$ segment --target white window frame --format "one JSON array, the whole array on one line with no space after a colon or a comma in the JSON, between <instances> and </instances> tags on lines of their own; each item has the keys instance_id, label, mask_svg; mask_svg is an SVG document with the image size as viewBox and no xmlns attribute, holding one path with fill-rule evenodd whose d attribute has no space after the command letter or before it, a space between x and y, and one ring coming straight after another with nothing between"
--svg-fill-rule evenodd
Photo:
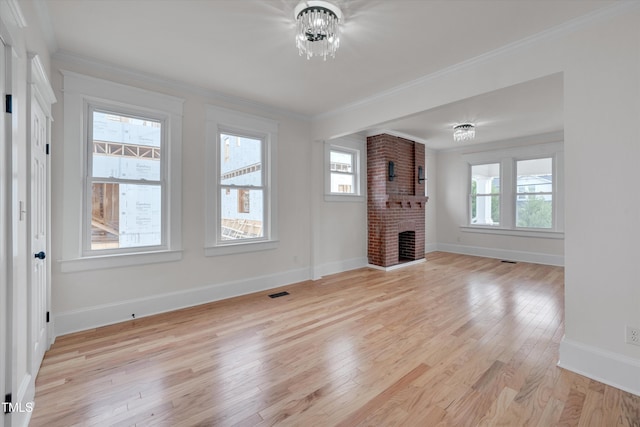
<instances>
[{"instance_id":1,"label":"white window frame","mask_svg":"<svg viewBox=\"0 0 640 427\"><path fill-rule=\"evenodd\" d=\"M557 239L564 239L564 155L562 142L549 142L551 143L533 144L521 147L514 147L497 150L490 150L465 154L461 157L467 162L467 185L466 224L460 226L461 231L480 233L510 235L524 237L535 237ZM517 198L517 161L537 159L552 158L553 190L552 206L553 212L552 229L545 229L517 227L515 219L516 214L515 210ZM500 163L500 226L471 224L471 166L491 163Z\"/></svg>"},{"instance_id":2,"label":"white window frame","mask_svg":"<svg viewBox=\"0 0 640 427\"><path fill-rule=\"evenodd\" d=\"M83 257L101 256L115 254L129 254L143 252L164 251L168 249L167 244L168 224L166 220L168 211L166 192L167 192L167 159L164 155L168 148L166 130L167 116L148 112L123 108L103 103L92 102L87 104L86 120L87 124L86 153L86 172L84 180L83 221L84 225L83 236ZM93 172L93 114L96 111L138 118L154 120L160 122L162 131L161 140L160 181L148 181L149 184L160 184L162 197L161 216L161 233L162 237L160 245L95 250L91 248L91 234L92 184L96 181L102 181L106 180L125 185L130 180L115 178L101 178L92 176ZM140 184L144 184L145 180L134 180Z\"/></svg>"},{"instance_id":3,"label":"white window frame","mask_svg":"<svg viewBox=\"0 0 640 427\"><path fill-rule=\"evenodd\" d=\"M333 139L324 143L324 185L325 201L334 202L364 202L366 189L365 185L366 169L365 165L366 163L365 155L366 139L349 136ZM331 164L330 155L332 151L348 153L353 155L353 172L349 174L354 176L354 187L352 193L337 193L331 191Z\"/></svg>"},{"instance_id":4,"label":"white window frame","mask_svg":"<svg viewBox=\"0 0 640 427\"><path fill-rule=\"evenodd\" d=\"M251 252L278 248L277 207L277 157L278 123L273 120L237 111L211 105L205 105L206 114L205 185L205 256L212 256ZM229 134L262 140L262 187L264 200L263 207L263 237L254 239L222 240L221 219L221 190L229 186L220 184L220 160L222 156L220 138L220 134Z\"/></svg>"},{"instance_id":5,"label":"white window frame","mask_svg":"<svg viewBox=\"0 0 640 427\"><path fill-rule=\"evenodd\" d=\"M66 272L79 271L173 261L182 259L181 214L181 158L183 99L72 72L63 70L64 88L64 147L65 163L63 180L65 189L62 202L63 222L61 271ZM163 162L163 231L162 244L158 246L127 248L108 250L90 250L90 222L88 218L91 194L88 182L92 152L89 148L90 126L92 122L88 116L93 108L129 115L147 117L162 121L164 134L162 150Z\"/></svg>"}]
</instances>

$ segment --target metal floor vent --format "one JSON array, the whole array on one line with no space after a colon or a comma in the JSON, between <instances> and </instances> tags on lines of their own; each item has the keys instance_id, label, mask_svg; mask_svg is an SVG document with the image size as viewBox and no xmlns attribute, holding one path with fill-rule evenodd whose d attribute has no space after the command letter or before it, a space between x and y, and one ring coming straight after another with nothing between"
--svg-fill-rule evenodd
<instances>
[{"instance_id":1,"label":"metal floor vent","mask_svg":"<svg viewBox=\"0 0 640 427\"><path fill-rule=\"evenodd\" d=\"M268 295L271 298L276 298L284 296L289 295L289 293L285 291L281 292Z\"/></svg>"},{"instance_id":2,"label":"metal floor vent","mask_svg":"<svg viewBox=\"0 0 640 427\"><path fill-rule=\"evenodd\" d=\"M503 260L500 262L505 263L515 264L518 262L514 261L507 260Z\"/></svg>"}]
</instances>

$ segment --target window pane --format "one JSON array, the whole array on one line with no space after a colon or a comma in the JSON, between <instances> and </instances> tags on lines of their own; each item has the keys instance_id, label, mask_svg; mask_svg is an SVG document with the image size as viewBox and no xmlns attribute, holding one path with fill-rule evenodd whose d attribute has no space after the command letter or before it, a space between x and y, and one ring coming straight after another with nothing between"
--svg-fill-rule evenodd
<instances>
[{"instance_id":1,"label":"window pane","mask_svg":"<svg viewBox=\"0 0 640 427\"><path fill-rule=\"evenodd\" d=\"M520 161L517 162L517 193L523 193L552 192L552 158L545 158L539 159Z\"/></svg>"},{"instance_id":2,"label":"window pane","mask_svg":"<svg viewBox=\"0 0 640 427\"><path fill-rule=\"evenodd\" d=\"M93 140L92 173L94 177L110 177L122 179L144 179L159 182L161 175L160 159L162 131L160 122L156 120L143 119L110 113L94 111L92 117L93 122L92 129Z\"/></svg>"},{"instance_id":3,"label":"window pane","mask_svg":"<svg viewBox=\"0 0 640 427\"><path fill-rule=\"evenodd\" d=\"M330 151L330 170L335 171L351 173L353 172L353 154L339 151Z\"/></svg>"},{"instance_id":4,"label":"window pane","mask_svg":"<svg viewBox=\"0 0 640 427\"><path fill-rule=\"evenodd\" d=\"M516 203L516 226L530 228L552 228L552 195L536 195L532 194L530 195L518 196Z\"/></svg>"},{"instance_id":5,"label":"window pane","mask_svg":"<svg viewBox=\"0 0 640 427\"><path fill-rule=\"evenodd\" d=\"M475 165L471 167L472 183L472 194L496 194L500 192L500 163L492 163L494 164Z\"/></svg>"},{"instance_id":6,"label":"window pane","mask_svg":"<svg viewBox=\"0 0 640 427\"><path fill-rule=\"evenodd\" d=\"M335 173L331 173L331 193L354 193L354 175Z\"/></svg>"},{"instance_id":7,"label":"window pane","mask_svg":"<svg viewBox=\"0 0 640 427\"><path fill-rule=\"evenodd\" d=\"M263 190L257 189L246 189L224 188L221 191L221 236L222 240L234 240L241 239L262 238L264 234L263 226L264 212L263 206L264 202L264 197Z\"/></svg>"},{"instance_id":8,"label":"window pane","mask_svg":"<svg viewBox=\"0 0 640 427\"><path fill-rule=\"evenodd\" d=\"M500 195L489 195L487 196L472 196L471 205L471 223L479 225L499 225L500 221Z\"/></svg>"},{"instance_id":9,"label":"window pane","mask_svg":"<svg viewBox=\"0 0 640 427\"><path fill-rule=\"evenodd\" d=\"M162 245L161 230L162 226L161 189L160 185L148 185L105 183L92 183L91 250L124 248Z\"/></svg>"},{"instance_id":10,"label":"window pane","mask_svg":"<svg viewBox=\"0 0 640 427\"><path fill-rule=\"evenodd\" d=\"M262 140L225 134L220 134L220 158L221 184L226 185L262 186Z\"/></svg>"},{"instance_id":11,"label":"window pane","mask_svg":"<svg viewBox=\"0 0 640 427\"><path fill-rule=\"evenodd\" d=\"M517 162L517 184L516 211L516 226L528 228L552 228L553 209L552 198L552 194L534 194L537 193L553 193L552 158L544 158L540 159L526 160Z\"/></svg>"}]
</instances>

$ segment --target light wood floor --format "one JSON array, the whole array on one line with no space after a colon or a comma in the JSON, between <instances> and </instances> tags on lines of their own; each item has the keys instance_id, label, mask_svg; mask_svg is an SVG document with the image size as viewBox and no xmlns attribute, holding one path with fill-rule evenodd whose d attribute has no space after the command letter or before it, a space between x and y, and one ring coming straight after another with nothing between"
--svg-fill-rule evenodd
<instances>
[{"instance_id":1,"label":"light wood floor","mask_svg":"<svg viewBox=\"0 0 640 427\"><path fill-rule=\"evenodd\" d=\"M422 426L531 425L640 426L640 398L556 367L559 343L563 335L563 268L522 263L511 264L489 259L433 252L426 263L391 272L362 269L282 288L291 295L271 300L264 292L57 338L45 359L36 383L35 409L30 426L113 425L187 426L208 425L399 426Z\"/></svg>"}]
</instances>

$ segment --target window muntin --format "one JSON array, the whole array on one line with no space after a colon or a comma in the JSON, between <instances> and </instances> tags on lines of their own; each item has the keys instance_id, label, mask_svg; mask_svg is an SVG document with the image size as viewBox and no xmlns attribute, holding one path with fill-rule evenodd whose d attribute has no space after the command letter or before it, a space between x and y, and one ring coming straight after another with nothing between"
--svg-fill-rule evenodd
<instances>
[{"instance_id":1,"label":"window muntin","mask_svg":"<svg viewBox=\"0 0 640 427\"><path fill-rule=\"evenodd\" d=\"M500 163L490 163L490 164L471 165L471 182L470 205L470 223L476 225L489 225L496 226L500 225Z\"/></svg>"},{"instance_id":2,"label":"window muntin","mask_svg":"<svg viewBox=\"0 0 640 427\"><path fill-rule=\"evenodd\" d=\"M553 229L553 158L544 158L516 161L516 199L515 203L516 227L521 228Z\"/></svg>"},{"instance_id":3,"label":"window muntin","mask_svg":"<svg viewBox=\"0 0 640 427\"><path fill-rule=\"evenodd\" d=\"M135 252L138 248L163 247L166 240L165 236L163 194L166 190L163 179L165 168L162 152L164 144L163 119L125 113L112 109L89 106L88 117L88 159L86 184L87 192L85 211L85 249L87 253Z\"/></svg>"},{"instance_id":4,"label":"window muntin","mask_svg":"<svg viewBox=\"0 0 640 427\"><path fill-rule=\"evenodd\" d=\"M239 241L259 240L264 239L266 235L265 225L267 221L266 217L265 200L267 189L265 182L264 154L266 149L264 138L237 134L229 132L219 132L219 169L220 173L218 185L220 190L218 243L233 243Z\"/></svg>"}]
</instances>

